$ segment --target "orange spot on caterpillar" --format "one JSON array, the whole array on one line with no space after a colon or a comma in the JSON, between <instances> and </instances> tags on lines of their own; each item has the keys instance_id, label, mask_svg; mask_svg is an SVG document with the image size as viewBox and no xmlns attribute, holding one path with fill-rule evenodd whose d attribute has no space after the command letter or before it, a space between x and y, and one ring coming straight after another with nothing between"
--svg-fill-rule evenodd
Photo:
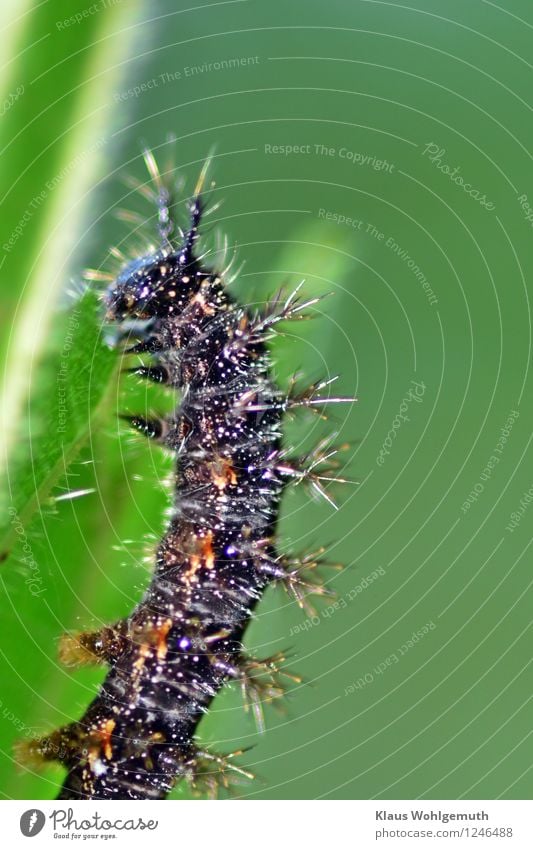
<instances>
[{"instance_id":1,"label":"orange spot on caterpillar","mask_svg":"<svg viewBox=\"0 0 533 849\"><path fill-rule=\"evenodd\" d=\"M230 461L221 457L215 460L211 465L211 473L213 482L220 492L223 492L227 485L235 485L237 482L237 475Z\"/></svg>"},{"instance_id":2,"label":"orange spot on caterpillar","mask_svg":"<svg viewBox=\"0 0 533 849\"><path fill-rule=\"evenodd\" d=\"M198 292L192 299L192 303L197 304L205 315L214 315L216 311L214 307L213 307L207 303L202 292Z\"/></svg>"},{"instance_id":3,"label":"orange spot on caterpillar","mask_svg":"<svg viewBox=\"0 0 533 849\"><path fill-rule=\"evenodd\" d=\"M113 752L111 741L111 736L116 724L115 719L103 719L98 728L91 732L90 736L91 742L88 755L88 761L92 768L95 763L99 758L102 753L107 760L111 760Z\"/></svg>"},{"instance_id":4,"label":"orange spot on caterpillar","mask_svg":"<svg viewBox=\"0 0 533 849\"><path fill-rule=\"evenodd\" d=\"M155 633L157 637L157 656L159 660L163 660L167 653L168 648L166 638L172 626L172 621L170 618L155 628Z\"/></svg>"},{"instance_id":5,"label":"orange spot on caterpillar","mask_svg":"<svg viewBox=\"0 0 533 849\"><path fill-rule=\"evenodd\" d=\"M197 538L198 546L197 552L190 556L191 569L188 575L191 580L204 562L207 569L212 569L215 564L215 556L212 543L213 541L213 531L208 531L204 537Z\"/></svg>"}]
</instances>

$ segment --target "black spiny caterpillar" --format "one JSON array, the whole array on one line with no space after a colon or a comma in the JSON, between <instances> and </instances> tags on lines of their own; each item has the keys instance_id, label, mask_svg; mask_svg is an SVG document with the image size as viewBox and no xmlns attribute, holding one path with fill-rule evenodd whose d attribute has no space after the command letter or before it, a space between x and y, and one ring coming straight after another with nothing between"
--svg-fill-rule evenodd
<instances>
[{"instance_id":1,"label":"black spiny caterpillar","mask_svg":"<svg viewBox=\"0 0 533 849\"><path fill-rule=\"evenodd\" d=\"M184 233L173 223L171 190L161 176L151 152L144 154L155 189L152 195L158 206L160 245L158 251L126 265L104 295L108 320L127 325L142 320L145 334L127 353L149 355L151 364L132 369L138 375L180 390L180 403L172 415L160 419L130 418L133 426L161 443L177 457L173 515L157 548L151 584L130 616L96 632L64 637L59 652L66 663L100 660L110 665L107 677L82 718L31 744L32 752L47 760L60 759L68 771L59 799L164 799L177 781L186 778L194 784L207 773L207 790L213 790L218 779L226 782L229 769L243 772L226 758L198 750L194 740L197 726L217 692L229 681L240 680L247 699L260 717L260 700L281 694L281 656L260 661L244 656L242 639L254 608L267 585L279 581L302 603L307 592L323 593L321 582L306 574L318 565L314 557L288 558L278 556L273 541L281 496L286 482L307 480L314 490L326 495L321 481L331 479L326 469L319 473L315 467L330 460L323 443L307 458L289 460L281 446L280 417L289 407L315 407L351 399L319 397L325 382L300 393L282 393L271 382L269 357L265 344L277 322L296 316L316 300L300 303L296 292L285 300L279 295L261 315L235 303L226 290L224 274L207 269L197 252L198 228L205 209L202 191L205 167L189 204L190 224Z\"/></svg>"}]
</instances>

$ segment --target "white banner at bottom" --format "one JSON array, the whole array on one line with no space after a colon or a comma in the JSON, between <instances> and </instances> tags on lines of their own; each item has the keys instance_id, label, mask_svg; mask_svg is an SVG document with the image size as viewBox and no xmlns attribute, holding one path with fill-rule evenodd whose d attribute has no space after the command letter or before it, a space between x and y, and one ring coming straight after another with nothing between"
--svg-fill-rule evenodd
<instances>
[{"instance_id":1,"label":"white banner at bottom","mask_svg":"<svg viewBox=\"0 0 533 849\"><path fill-rule=\"evenodd\" d=\"M0 803L2 822L2 844L7 847L31 846L35 849L69 843L129 847L172 847L178 849L278 849L282 847L303 847L307 849L386 847L471 847L501 849L533 849L533 830L530 801L366 801L256 801L234 800L229 801L93 802L34 802L9 800Z\"/></svg>"}]
</instances>

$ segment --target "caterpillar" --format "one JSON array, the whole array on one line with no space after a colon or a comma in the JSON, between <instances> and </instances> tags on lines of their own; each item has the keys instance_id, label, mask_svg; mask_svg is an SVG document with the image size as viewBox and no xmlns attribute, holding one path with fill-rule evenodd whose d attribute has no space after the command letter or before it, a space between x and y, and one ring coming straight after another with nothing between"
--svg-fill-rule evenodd
<instances>
[{"instance_id":1,"label":"caterpillar","mask_svg":"<svg viewBox=\"0 0 533 849\"><path fill-rule=\"evenodd\" d=\"M304 607L308 593L324 594L326 590L320 575L321 555L280 556L275 547L276 525L283 491L288 482L306 482L314 492L332 500L324 485L333 478L334 450L324 440L307 457L291 459L282 445L282 416L293 408L323 409L326 404L355 400L321 394L331 381L317 382L303 391L278 389L272 379L268 342L279 322L304 316L318 299L301 300L299 288L287 296L279 292L262 312L242 307L227 291L228 269L218 272L207 267L198 244L201 222L208 213L204 189L209 159L204 166L188 204L189 224L182 230L175 219L172 183L160 171L151 151L144 153L153 188L147 193L157 206L158 249L128 262L103 293L105 320L124 329L125 352L145 360L130 370L137 376L179 391L179 402L171 415L149 418L131 415L129 424L170 451L176 457L172 514L157 549L150 585L130 616L96 631L64 635L59 646L60 659L67 664L102 662L110 668L100 690L81 718L30 744L32 754L44 760L59 760L68 770L58 799L163 799L182 778L210 793L249 773L233 761L237 753L214 755L195 743L197 726L222 686L235 680L241 684L246 704L263 726L261 703L283 694L285 677L300 680L285 671L283 653L261 660L245 655L242 641L254 609L267 586L277 581ZM131 346L131 325L142 328Z\"/></svg>"}]
</instances>

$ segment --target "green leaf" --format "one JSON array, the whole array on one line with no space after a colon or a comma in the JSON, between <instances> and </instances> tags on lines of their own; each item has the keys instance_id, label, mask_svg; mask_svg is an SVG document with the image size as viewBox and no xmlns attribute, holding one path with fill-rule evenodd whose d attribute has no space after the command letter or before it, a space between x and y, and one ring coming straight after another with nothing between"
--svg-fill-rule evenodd
<instances>
[{"instance_id":1,"label":"green leaf","mask_svg":"<svg viewBox=\"0 0 533 849\"><path fill-rule=\"evenodd\" d=\"M62 340L55 354L47 357L39 369L38 389L32 397L26 418L27 438L19 445L7 470L5 498L8 502L1 514L7 517L7 522L0 531L0 556L3 562L8 558L20 533L16 529L21 526L28 530L35 515L49 500L54 489L68 472L69 467L89 439L92 429L99 426L104 411L108 412L111 381L117 359L116 355L102 340L100 304L94 292L87 292L59 321L62 331Z\"/></svg>"}]
</instances>

